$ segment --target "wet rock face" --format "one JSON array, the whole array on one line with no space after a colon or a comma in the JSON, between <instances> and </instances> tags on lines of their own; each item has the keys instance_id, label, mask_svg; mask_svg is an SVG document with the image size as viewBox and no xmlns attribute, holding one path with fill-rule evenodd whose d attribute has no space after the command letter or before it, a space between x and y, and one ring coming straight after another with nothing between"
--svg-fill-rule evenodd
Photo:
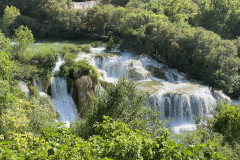
<instances>
[{"instance_id":1,"label":"wet rock face","mask_svg":"<svg viewBox=\"0 0 240 160\"><path fill-rule=\"evenodd\" d=\"M84 76L75 80L74 79L73 86L73 98L77 106L78 111L81 118L84 118L89 107L91 107L93 103L94 93L94 88L93 83L90 77Z\"/></svg>"},{"instance_id":2,"label":"wet rock face","mask_svg":"<svg viewBox=\"0 0 240 160\"><path fill-rule=\"evenodd\" d=\"M51 78L41 77L37 80L33 80L33 86L37 87L40 92L49 93L47 94L51 95Z\"/></svg>"}]
</instances>

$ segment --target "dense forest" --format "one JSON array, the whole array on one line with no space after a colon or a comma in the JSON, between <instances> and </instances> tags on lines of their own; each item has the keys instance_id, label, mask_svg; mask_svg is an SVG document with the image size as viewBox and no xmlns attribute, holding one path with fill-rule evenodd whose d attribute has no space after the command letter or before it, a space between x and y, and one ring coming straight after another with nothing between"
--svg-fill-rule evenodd
<instances>
[{"instance_id":1,"label":"dense forest","mask_svg":"<svg viewBox=\"0 0 240 160\"><path fill-rule=\"evenodd\" d=\"M110 52L118 43L120 51L129 51L139 54L146 54L151 56L165 64L182 72L190 79L194 79L207 86L213 91L221 90L231 98L238 99L240 95L240 1L234 0L99 0L94 7L85 11L74 8L74 1L70 0L0 0L0 7L0 159L154 159L240 159L240 109L238 105L231 104L227 101L219 101L211 113L210 117L196 117L196 130L178 134L174 134L165 125L166 121L159 118L162 112L157 112L150 104L145 104L149 93L139 91L137 82L122 78L115 84L108 83L99 79L101 73L86 60L76 61L78 53L89 53L91 46L105 46ZM87 98L80 99L78 90L73 91L73 97L80 117L68 127L57 121L59 115L53 108L51 99L54 95L51 91L51 79L60 75L66 78L68 85L73 81L76 88L85 87ZM54 46L49 43L33 46L35 41L45 41L80 40L80 45L64 44L59 47ZM63 57L64 61L59 72L53 72L59 57ZM18 82L27 84L30 93L25 95ZM43 92L34 85L34 80L43 80ZM96 88L102 85L105 91L101 93ZM40 92L49 94L42 97Z\"/></svg>"}]
</instances>

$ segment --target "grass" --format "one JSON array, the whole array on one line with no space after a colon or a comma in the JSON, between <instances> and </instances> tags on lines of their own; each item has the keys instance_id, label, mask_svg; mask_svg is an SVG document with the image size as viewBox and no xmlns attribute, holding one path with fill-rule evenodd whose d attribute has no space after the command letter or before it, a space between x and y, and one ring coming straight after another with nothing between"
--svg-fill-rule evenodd
<instances>
[{"instance_id":1,"label":"grass","mask_svg":"<svg viewBox=\"0 0 240 160\"><path fill-rule=\"evenodd\" d=\"M50 40L46 39L48 40L41 39L43 40L39 39L41 40L36 40L34 44L32 44L29 48L28 46L28 50L37 50L42 47L46 47L46 45L49 45L49 47L54 47L52 48L58 49L60 50L63 45L72 44L70 45L79 46L83 46L81 47L88 45L94 46L95 47L100 46L105 44L104 42L100 41L84 40L56 40L58 39L54 40Z\"/></svg>"}]
</instances>

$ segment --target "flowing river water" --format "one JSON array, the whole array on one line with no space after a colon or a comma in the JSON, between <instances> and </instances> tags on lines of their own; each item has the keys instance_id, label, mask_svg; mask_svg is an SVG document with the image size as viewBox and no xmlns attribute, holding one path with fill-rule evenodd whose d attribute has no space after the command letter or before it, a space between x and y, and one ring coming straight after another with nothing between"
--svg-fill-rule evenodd
<instances>
[{"instance_id":1,"label":"flowing river water","mask_svg":"<svg viewBox=\"0 0 240 160\"><path fill-rule=\"evenodd\" d=\"M150 93L149 101L156 110L161 112L161 119L170 119L170 122L166 125L171 127L176 134L182 131L186 131L195 129L195 123L194 121L196 117L200 117L209 116L210 112L218 100L226 99L231 102L230 98L219 91L212 92L209 88L195 81L188 80L183 73L178 72L176 69L172 69L163 64L158 62L147 55L140 55L129 53L130 52L122 53L116 50L110 53L105 53L105 47L91 48L92 53L80 53L75 61L79 61L85 59L92 65L96 67L101 75L100 79L111 83L115 83L122 77L126 77L137 82L140 89L149 93ZM76 106L71 96L67 90L67 83L64 77L61 77L59 73L60 67L63 64L64 60L60 57L54 69L54 76L51 81L52 102L54 107L59 114L59 121L61 122L68 123L65 125L69 126L71 122L75 121L78 117ZM35 86L37 86L42 96L44 96L41 81L37 82L35 81Z\"/></svg>"},{"instance_id":2,"label":"flowing river water","mask_svg":"<svg viewBox=\"0 0 240 160\"><path fill-rule=\"evenodd\" d=\"M100 79L111 83L115 83L122 77L126 77L132 79L137 82L140 89L150 93L150 101L156 110L161 111L161 119L172 119L167 125L171 127L176 134L182 131L194 130L195 126L194 118L208 116L209 114L218 100L224 99L231 100L225 95L219 91L212 92L209 88L195 81L188 80L183 74L174 69L172 69L163 64L159 63L147 55L138 55L130 53L122 53L119 51L115 51L111 53L104 53L104 47L92 48L92 54L79 54L76 60L77 61L85 59L89 61L90 64L96 67L101 74Z\"/></svg>"},{"instance_id":3,"label":"flowing river water","mask_svg":"<svg viewBox=\"0 0 240 160\"><path fill-rule=\"evenodd\" d=\"M53 105L56 110L59 114L59 121L67 124L66 125L68 128L70 124L70 122L76 121L78 117L78 114L76 106L72 98L68 92L67 88L67 84L66 79L59 74L60 70L60 66L64 63L64 61L61 56L59 59L54 69L54 76L51 81L51 89Z\"/></svg>"}]
</instances>

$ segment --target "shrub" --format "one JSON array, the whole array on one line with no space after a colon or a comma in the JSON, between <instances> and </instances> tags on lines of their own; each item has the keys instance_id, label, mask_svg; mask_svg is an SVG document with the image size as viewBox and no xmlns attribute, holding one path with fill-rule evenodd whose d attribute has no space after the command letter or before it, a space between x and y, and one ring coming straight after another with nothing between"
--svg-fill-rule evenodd
<instances>
[{"instance_id":1,"label":"shrub","mask_svg":"<svg viewBox=\"0 0 240 160\"><path fill-rule=\"evenodd\" d=\"M25 67L31 68L35 68L37 70L30 71L26 71L28 72L32 72L34 71L36 74L38 71L39 76L44 76L42 77L47 78L51 77L52 71L54 69L56 62L58 58L58 51L52 47L49 47L48 45L35 50L26 50L23 52L19 54L19 58L18 61L19 61L18 65L26 65Z\"/></svg>"},{"instance_id":2,"label":"shrub","mask_svg":"<svg viewBox=\"0 0 240 160\"><path fill-rule=\"evenodd\" d=\"M10 84L6 81L4 81L0 79L0 117L2 112L2 111L9 106L9 103L11 99L10 86Z\"/></svg>"},{"instance_id":3,"label":"shrub","mask_svg":"<svg viewBox=\"0 0 240 160\"><path fill-rule=\"evenodd\" d=\"M60 52L59 50L60 55L65 56L65 55L70 53L73 54L77 54L82 51L81 45L80 47L68 44L62 46Z\"/></svg>"},{"instance_id":4,"label":"shrub","mask_svg":"<svg viewBox=\"0 0 240 160\"><path fill-rule=\"evenodd\" d=\"M91 46L89 45L81 45L81 48L83 52L87 53L91 53Z\"/></svg>"},{"instance_id":5,"label":"shrub","mask_svg":"<svg viewBox=\"0 0 240 160\"><path fill-rule=\"evenodd\" d=\"M217 108L215 110L213 119L211 121L211 126L214 132L217 132L222 134L224 138L225 142L228 142L233 145L238 144L240 141L240 107L238 106L231 105L227 104L218 104Z\"/></svg>"},{"instance_id":6,"label":"shrub","mask_svg":"<svg viewBox=\"0 0 240 160\"><path fill-rule=\"evenodd\" d=\"M38 67L33 65L23 64L17 61L12 61L11 66L12 64L12 72L11 77L12 75L13 79L19 80L30 81L34 79L36 79L41 75L40 71Z\"/></svg>"},{"instance_id":7,"label":"shrub","mask_svg":"<svg viewBox=\"0 0 240 160\"><path fill-rule=\"evenodd\" d=\"M77 79L83 76L89 76L92 80L94 85L96 85L98 82L98 74L97 69L90 65L86 60L84 60L77 62L73 62L70 64L64 63L61 67L61 73L66 77L72 78L73 79Z\"/></svg>"},{"instance_id":8,"label":"shrub","mask_svg":"<svg viewBox=\"0 0 240 160\"><path fill-rule=\"evenodd\" d=\"M11 65L10 60L8 54L7 55L4 51L0 51L0 81L1 79L8 80L11 72L10 63Z\"/></svg>"},{"instance_id":9,"label":"shrub","mask_svg":"<svg viewBox=\"0 0 240 160\"><path fill-rule=\"evenodd\" d=\"M106 48L108 51L113 49L115 44L113 39L112 36L106 46Z\"/></svg>"},{"instance_id":10,"label":"shrub","mask_svg":"<svg viewBox=\"0 0 240 160\"><path fill-rule=\"evenodd\" d=\"M11 142L4 141L0 143L0 159L11 159L15 158L20 159L90 159L130 159L134 160L141 159L147 159L151 160L160 159L225 159L220 153L216 151L216 144L209 142L205 144L201 144L196 146L178 144L169 137L171 135L167 132L160 134L158 138L153 138L149 135L140 131L134 131L127 127L127 125L121 122L117 122L105 116L102 123L96 125L96 131L97 135L90 137L88 141L74 135L70 134L66 128L47 128L41 131L41 134L34 134L30 132L20 133L10 133L10 138ZM26 126L24 122L22 126Z\"/></svg>"}]
</instances>

